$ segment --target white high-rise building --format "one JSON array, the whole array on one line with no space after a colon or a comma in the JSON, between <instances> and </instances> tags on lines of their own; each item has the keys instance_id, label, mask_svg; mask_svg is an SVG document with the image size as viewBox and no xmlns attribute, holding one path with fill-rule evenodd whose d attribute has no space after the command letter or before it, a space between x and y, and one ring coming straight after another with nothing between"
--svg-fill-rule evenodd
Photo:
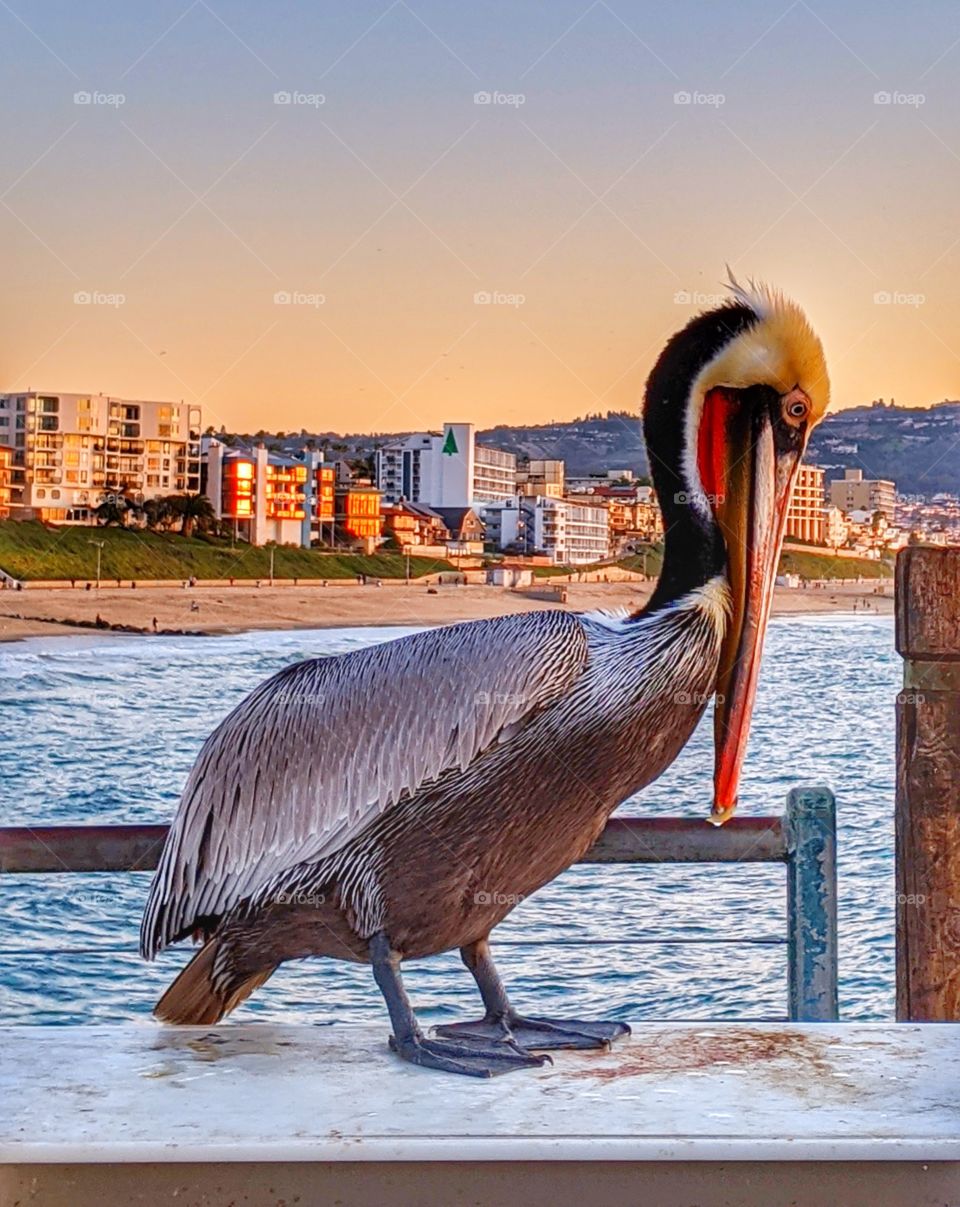
<instances>
[{"instance_id":1,"label":"white high-rise building","mask_svg":"<svg viewBox=\"0 0 960 1207\"><path fill-rule=\"evenodd\" d=\"M476 443L474 424L465 423L446 423L442 432L416 433L396 441L379 450L376 455L377 484L386 503L396 503L403 499L433 507L474 507L483 503L512 497L516 491L516 458L514 454Z\"/></svg>"},{"instance_id":2,"label":"white high-rise building","mask_svg":"<svg viewBox=\"0 0 960 1207\"><path fill-rule=\"evenodd\" d=\"M514 496L510 499L489 503L480 509L488 540L501 549L515 548L522 555L547 554L555 564L569 565L588 564L604 560L610 553L609 511L607 505L547 497Z\"/></svg>"},{"instance_id":3,"label":"white high-rise building","mask_svg":"<svg viewBox=\"0 0 960 1207\"><path fill-rule=\"evenodd\" d=\"M10 518L37 519L55 523L92 523L95 509L113 492L139 501L168 494L199 492L201 408L183 403L126 400L103 395L25 392L0 394L0 444L13 448L10 490Z\"/></svg>"}]
</instances>

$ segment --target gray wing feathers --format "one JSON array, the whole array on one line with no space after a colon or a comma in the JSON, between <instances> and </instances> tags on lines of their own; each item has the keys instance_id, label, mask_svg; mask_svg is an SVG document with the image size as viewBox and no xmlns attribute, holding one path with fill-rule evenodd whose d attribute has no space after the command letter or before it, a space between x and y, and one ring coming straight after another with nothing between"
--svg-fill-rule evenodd
<instances>
[{"instance_id":1,"label":"gray wing feathers","mask_svg":"<svg viewBox=\"0 0 960 1207\"><path fill-rule=\"evenodd\" d=\"M263 683L220 724L204 745L188 779L152 885L141 928L141 949L148 957L193 928L197 921L227 912L278 873L296 864L328 856L350 841L385 810L452 768L464 769L497 740L508 740L519 724L563 696L587 662L587 642L582 624L570 614L540 612L436 629L346 655L298 663Z\"/></svg>"}]
</instances>

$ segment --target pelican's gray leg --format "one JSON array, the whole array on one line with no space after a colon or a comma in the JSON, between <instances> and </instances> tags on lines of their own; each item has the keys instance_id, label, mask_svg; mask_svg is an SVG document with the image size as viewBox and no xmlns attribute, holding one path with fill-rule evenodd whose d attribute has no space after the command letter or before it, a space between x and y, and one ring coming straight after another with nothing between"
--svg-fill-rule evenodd
<instances>
[{"instance_id":1,"label":"pelican's gray leg","mask_svg":"<svg viewBox=\"0 0 960 1207\"><path fill-rule=\"evenodd\" d=\"M399 954L391 949L387 936L381 932L370 941L370 951L374 976L386 1002L393 1028L389 1046L404 1059L426 1067L470 1076L487 1078L517 1069L542 1066L550 1058L534 1056L523 1050L515 1042L505 1042L502 1036L495 1042L459 1041L429 1038L422 1034L402 982Z\"/></svg>"},{"instance_id":2,"label":"pelican's gray leg","mask_svg":"<svg viewBox=\"0 0 960 1207\"><path fill-rule=\"evenodd\" d=\"M558 1020L540 1017L521 1017L511 1005L502 981L492 959L488 940L484 939L460 949L463 962L473 975L479 988L485 1009L484 1020L439 1026L435 1029L438 1035L475 1041L511 1039L522 1050L549 1049L579 1049L609 1047L613 1041L630 1034L630 1028L624 1023L613 1021Z\"/></svg>"}]
</instances>

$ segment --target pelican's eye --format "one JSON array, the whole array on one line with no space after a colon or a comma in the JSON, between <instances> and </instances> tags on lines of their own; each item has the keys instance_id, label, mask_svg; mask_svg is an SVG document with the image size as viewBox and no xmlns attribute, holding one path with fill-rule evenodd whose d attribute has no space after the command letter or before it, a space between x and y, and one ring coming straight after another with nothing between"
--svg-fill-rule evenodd
<instances>
[{"instance_id":1,"label":"pelican's eye","mask_svg":"<svg viewBox=\"0 0 960 1207\"><path fill-rule=\"evenodd\" d=\"M796 388L783 398L783 414L785 421L793 426L800 426L808 417L810 410L809 399Z\"/></svg>"}]
</instances>

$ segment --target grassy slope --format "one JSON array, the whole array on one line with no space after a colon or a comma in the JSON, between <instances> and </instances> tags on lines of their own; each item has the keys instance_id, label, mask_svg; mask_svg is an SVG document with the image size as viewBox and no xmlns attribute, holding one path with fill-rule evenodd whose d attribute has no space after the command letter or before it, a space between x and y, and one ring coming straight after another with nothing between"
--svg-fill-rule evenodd
<instances>
[{"instance_id":1,"label":"grassy slope","mask_svg":"<svg viewBox=\"0 0 960 1207\"><path fill-rule=\"evenodd\" d=\"M822 553L785 551L781 556L780 569L782 573L795 573L806 579L854 578L859 577L874 579L892 576L892 568L885 562L862 558L841 558Z\"/></svg>"},{"instance_id":2,"label":"grassy slope","mask_svg":"<svg viewBox=\"0 0 960 1207\"><path fill-rule=\"evenodd\" d=\"M780 573L795 573L806 579L835 579L860 577L871 579L892 576L892 569L888 564L867 559L838 558L832 555L818 552L798 552L786 551L781 556ZM646 572L650 575L659 575L662 562L662 547L652 547L646 561ZM616 563L620 568L640 572L644 571L644 560L642 555L633 555L622 559ZM568 567L557 566L553 567L537 567L533 573L539 578L548 578L567 573ZM577 567L585 571L604 571L605 564Z\"/></svg>"},{"instance_id":3,"label":"grassy slope","mask_svg":"<svg viewBox=\"0 0 960 1207\"><path fill-rule=\"evenodd\" d=\"M194 574L199 579L225 578L263 579L269 577L270 561L269 549L239 544L232 548L230 542L107 528L48 528L37 522L0 521L0 568L19 579L63 579L92 580L96 573L96 547L89 542L103 540L102 579L184 579ZM402 578L405 574L405 558L396 552L371 556L328 554L298 548L276 547L274 574L276 578L350 578L361 572L373 577ZM412 577L452 569L449 562L412 557L409 565Z\"/></svg>"}]
</instances>

